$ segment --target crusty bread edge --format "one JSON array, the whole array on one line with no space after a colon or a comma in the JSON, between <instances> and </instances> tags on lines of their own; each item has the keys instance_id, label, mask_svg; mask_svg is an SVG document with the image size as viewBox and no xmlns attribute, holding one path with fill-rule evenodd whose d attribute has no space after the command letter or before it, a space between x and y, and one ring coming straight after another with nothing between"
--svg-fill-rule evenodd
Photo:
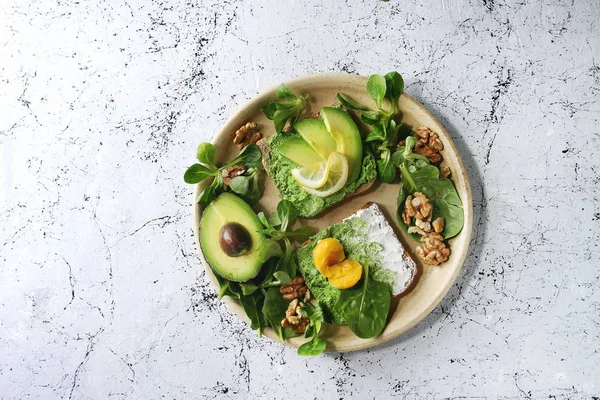
<instances>
[{"instance_id":1,"label":"crusty bread edge","mask_svg":"<svg viewBox=\"0 0 600 400\"><path fill-rule=\"evenodd\" d=\"M392 299L396 299L407 293L413 289L416 284L416 279L418 275L419 269L416 262L407 250L403 244L400 240L393 226L389 221L385 214L379 205L375 202L369 201L359 208L355 210L349 215L347 217L343 218L332 224L329 226L339 223L355 214L355 213L359 211L375 205L381 213L391 228L394 236L397 242L399 243L408 259L412 261L413 271L410 282L408 283L403 291L391 297ZM298 248L302 248L312 242L311 240L307 240L301 244Z\"/></svg>"}]
</instances>

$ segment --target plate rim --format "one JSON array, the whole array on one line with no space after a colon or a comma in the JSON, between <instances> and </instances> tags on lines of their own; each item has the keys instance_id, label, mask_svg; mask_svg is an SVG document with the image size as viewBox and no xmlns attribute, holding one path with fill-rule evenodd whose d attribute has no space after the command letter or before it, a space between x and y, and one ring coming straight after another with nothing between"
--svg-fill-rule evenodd
<instances>
[{"instance_id":1,"label":"plate rim","mask_svg":"<svg viewBox=\"0 0 600 400\"><path fill-rule=\"evenodd\" d=\"M473 210L471 184L461 156L454 142L444 126L426 107L410 95L403 93L402 95L423 113L437 123L456 157L460 173L464 182L465 197L463 205L464 215L464 224L461 233L465 233L466 246L456 263L461 264L449 278L445 286L423 311L401 327L371 339L357 339L354 345L336 346L334 341L329 340L326 352L345 352L361 350L377 346L393 340L414 327L423 320L439 305L455 282L463 267L469 251L472 233L473 217ZM230 126L239 118L247 108L260 106L256 103L264 104L275 97L275 90L282 83L278 83L263 90L240 105L235 110L218 129L210 141L215 146L222 141L221 137L228 132L236 130ZM218 291L218 283L211 268L204 257L199 241L199 223L201 215L201 208L196 202L201 187L200 183L195 185L193 202L192 225L198 254L203 268L214 290ZM342 78L352 84L352 80L365 84L368 78L362 75L339 72L323 72L325 73L309 74L300 76L283 81L287 86L294 87L301 86L303 82L331 78L335 82ZM239 317L247 323L249 321L241 305L228 295L220 299ZM265 328L263 334L273 340L291 347L299 347L301 342L286 340L282 341L277 338L272 328Z\"/></svg>"}]
</instances>

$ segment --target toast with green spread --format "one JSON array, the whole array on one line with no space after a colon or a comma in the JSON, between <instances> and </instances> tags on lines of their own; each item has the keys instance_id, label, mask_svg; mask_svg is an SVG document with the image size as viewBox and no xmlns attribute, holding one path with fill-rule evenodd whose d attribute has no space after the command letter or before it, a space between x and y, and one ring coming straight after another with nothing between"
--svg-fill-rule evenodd
<instances>
[{"instance_id":1,"label":"toast with green spread","mask_svg":"<svg viewBox=\"0 0 600 400\"><path fill-rule=\"evenodd\" d=\"M262 151L265 170L280 192L281 197L292 202L297 209L301 217L310 218L317 215L326 209L348 197L363 193L369 189L377 176L376 163L372 155L367 151L363 151L361 168L356 180L348 183L339 191L327 197L318 197L307 192L293 179L291 171L299 165L285 157L278 151L279 146L290 138L299 137L295 132L276 133L268 139L262 139L258 144Z\"/></svg>"},{"instance_id":2,"label":"toast with green spread","mask_svg":"<svg viewBox=\"0 0 600 400\"><path fill-rule=\"evenodd\" d=\"M299 269L310 291L327 309L333 317L336 323L346 324L343 307L338 306L338 301L343 291L331 285L327 278L315 267L314 251L319 241L328 238L334 238L342 244L347 259L355 260L364 266L369 263L369 278L384 284L388 289L391 297L399 296L407 291L411 286L417 274L417 266L400 241L379 206L375 203L369 202L347 218L322 230L296 251Z\"/></svg>"}]
</instances>

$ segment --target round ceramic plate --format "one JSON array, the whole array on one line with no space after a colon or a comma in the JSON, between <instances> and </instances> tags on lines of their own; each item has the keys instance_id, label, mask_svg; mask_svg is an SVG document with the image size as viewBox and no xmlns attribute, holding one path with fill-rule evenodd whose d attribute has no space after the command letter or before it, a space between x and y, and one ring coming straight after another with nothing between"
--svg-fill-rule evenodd
<instances>
[{"instance_id":1,"label":"round ceramic plate","mask_svg":"<svg viewBox=\"0 0 600 400\"><path fill-rule=\"evenodd\" d=\"M401 230L396 218L396 200L400 184L389 184L375 183L369 191L338 204L327 210L317 218L301 221L320 230L350 215L367 202L372 201L380 205L403 244L416 261L419 271L416 282L410 291L393 300L387 324L381 335L370 339L361 339L355 336L347 326L324 325L320 336L327 340L327 351L352 351L380 344L396 337L414 326L431 312L446 294L458 275L466 256L472 229L472 199L467 174L457 150L445 129L422 105L408 95L402 94L398 105L404 125L409 128L425 126L438 133L444 145L443 155L445 164L453 171L451 176L463 204L464 214L464 226L460 234L450 240L451 255L448 261L438 267L425 265L418 259L414 251L418 243L411 239ZM305 111L307 115L337 102L336 93L342 92L365 104L375 107L365 90L367 77L338 73L327 73L301 77L285 82L294 94L310 94L310 102ZM234 157L239 151L232 141L234 132L248 121L255 121L264 137L274 134L274 124L262 114L259 108L266 105L276 97L274 86L249 101L232 115L216 135L213 141L217 151L216 161L224 162ZM274 212L281 196L269 178L263 173L263 195L254 211ZM218 285L211 269L202 255L198 240L199 224L202 212L198 205L194 205L194 231L199 251L207 274L217 289ZM224 301L238 315L247 321L243 308L233 299L225 296ZM303 338L292 338L284 343L297 347L307 340ZM278 340L272 329L266 329L264 334L274 340ZM209 183L203 182L196 187L196 196Z\"/></svg>"}]
</instances>

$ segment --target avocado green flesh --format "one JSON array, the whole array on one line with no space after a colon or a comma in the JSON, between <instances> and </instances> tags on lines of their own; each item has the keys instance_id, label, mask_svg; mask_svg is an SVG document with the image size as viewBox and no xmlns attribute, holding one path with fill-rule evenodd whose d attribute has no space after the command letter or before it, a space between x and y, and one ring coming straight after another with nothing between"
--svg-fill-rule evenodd
<instances>
[{"instance_id":1,"label":"avocado green flesh","mask_svg":"<svg viewBox=\"0 0 600 400\"><path fill-rule=\"evenodd\" d=\"M303 276L307 285L314 297L320 301L332 315L336 323L341 324L345 323L340 310L335 307L337 301L342 291L330 285L328 281L314 266L313 252L319 240L330 237L337 239L342 244L347 259L356 260L363 266L368 262L371 277L392 287L394 282L394 276L390 275L388 270L382 268L382 259L381 252L383 248L380 243L371 241L368 235L367 222L358 217L352 217L341 222L330 226L314 236L308 244L300 248L296 252L300 272Z\"/></svg>"},{"instance_id":2,"label":"avocado green flesh","mask_svg":"<svg viewBox=\"0 0 600 400\"><path fill-rule=\"evenodd\" d=\"M362 140L357 126L348 113L337 108L327 107L323 107L321 113L325 126L337 143L337 151L346 156L349 166L349 171L348 182L352 182L357 179L360 173L362 157Z\"/></svg>"},{"instance_id":3,"label":"avocado green flesh","mask_svg":"<svg viewBox=\"0 0 600 400\"><path fill-rule=\"evenodd\" d=\"M228 280L239 282L244 282L256 276L262 267L261 254L263 246L264 236L257 232L262 226L257 216L247 203L238 197L230 193L223 193L210 203L203 212L200 224L199 236L203 255L215 273ZM237 257L230 257L222 250L219 240L221 227L230 222L236 222L240 224L248 231L252 242L250 250L244 255Z\"/></svg>"},{"instance_id":4,"label":"avocado green flesh","mask_svg":"<svg viewBox=\"0 0 600 400\"><path fill-rule=\"evenodd\" d=\"M330 154L336 151L337 147L337 143L327 129L323 120L308 118L300 121L294 124L294 128L300 135L323 159L327 160Z\"/></svg>"},{"instance_id":5,"label":"avocado green flesh","mask_svg":"<svg viewBox=\"0 0 600 400\"><path fill-rule=\"evenodd\" d=\"M277 150L282 142L292 137L298 137L297 134L289 132L275 133L269 140L269 146L271 150L265 158L265 166L271 178L283 197L293 203L298 210L301 217L309 218L313 217L327 208L340 201L349 194L353 193L362 185L370 182L376 178L376 166L375 161L371 155L365 152L363 155L362 164L358 178L354 181L346 184L341 190L327 197L317 197L306 192L293 178L291 174L291 170L298 167L298 165L284 156Z\"/></svg>"},{"instance_id":6,"label":"avocado green flesh","mask_svg":"<svg viewBox=\"0 0 600 400\"><path fill-rule=\"evenodd\" d=\"M306 167L323 162L324 160L301 136L294 136L288 138L280 143L277 149L282 155L302 167Z\"/></svg>"}]
</instances>

